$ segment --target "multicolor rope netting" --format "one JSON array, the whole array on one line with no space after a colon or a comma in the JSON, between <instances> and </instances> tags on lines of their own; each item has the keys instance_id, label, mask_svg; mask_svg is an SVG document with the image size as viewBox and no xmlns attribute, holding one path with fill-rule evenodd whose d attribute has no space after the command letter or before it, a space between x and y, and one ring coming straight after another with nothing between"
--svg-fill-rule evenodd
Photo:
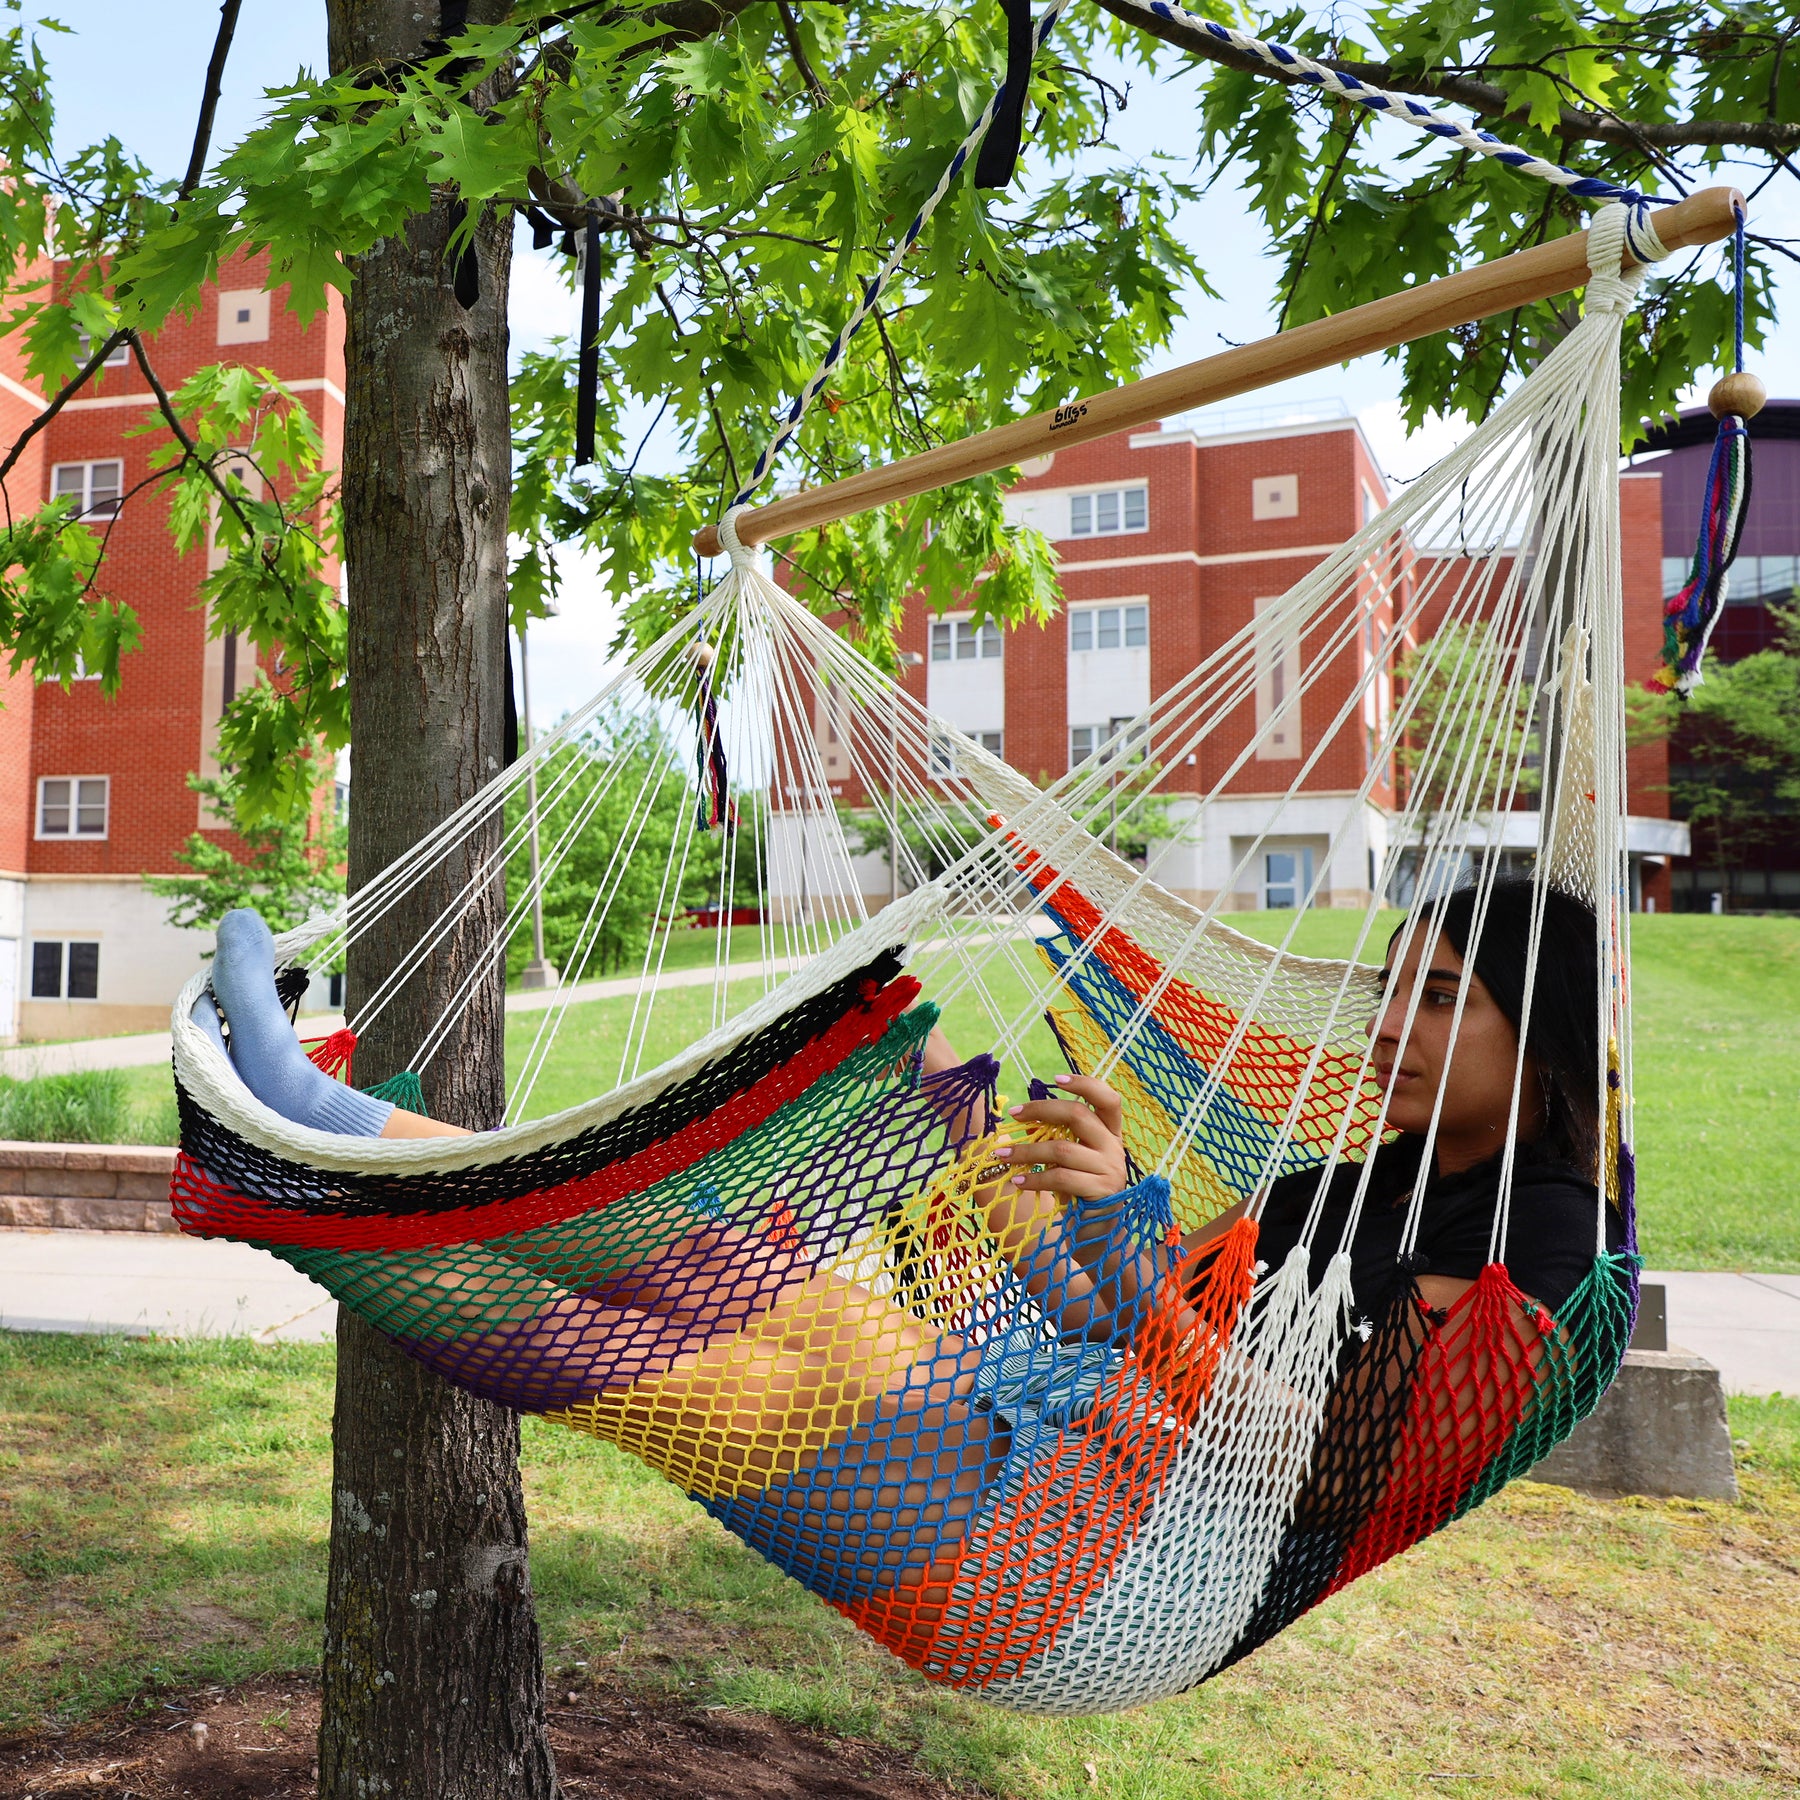
<instances>
[{"instance_id":1,"label":"multicolor rope netting","mask_svg":"<svg viewBox=\"0 0 1800 1800\"><path fill-rule=\"evenodd\" d=\"M1044 1135L1004 1114L991 1057L925 1076L922 1049L937 1015L894 951L872 958L653 1097L548 1147L449 1173L360 1175L288 1160L228 1128L184 1091L174 1203L183 1230L256 1242L303 1271L410 1354L469 1390L610 1440L657 1468L737 1535L919 1670L1017 1708L1064 1713L1116 1708L1185 1689L1250 1651L1328 1593L1455 1518L1543 1456L1594 1404L1619 1364L1635 1300L1631 1254L1604 1255L1554 1318L1526 1300L1496 1264L1446 1316L1428 1312L1403 1266L1380 1294L1352 1296L1343 1254L1315 1282L1304 1246L1264 1271L1251 1218L1185 1253L1180 1238L1283 1174L1366 1155L1380 1124L1361 1049L1263 1025L1164 964L1046 867L1037 953L1061 978L1051 1020L1076 1068L1125 1043L1107 1076L1125 1097L1127 1151L1145 1169L1183 1128L1189 1145L1163 1175L1017 1226L996 1209L999 1146ZM1615 1199L1629 1221L1629 1161Z\"/></svg>"}]
</instances>

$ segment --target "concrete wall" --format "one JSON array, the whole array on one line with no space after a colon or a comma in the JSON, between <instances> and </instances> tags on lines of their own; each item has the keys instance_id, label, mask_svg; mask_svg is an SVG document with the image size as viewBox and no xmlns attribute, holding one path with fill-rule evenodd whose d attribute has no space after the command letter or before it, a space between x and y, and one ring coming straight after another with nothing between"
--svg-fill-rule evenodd
<instances>
[{"instance_id":1,"label":"concrete wall","mask_svg":"<svg viewBox=\"0 0 1800 1800\"><path fill-rule=\"evenodd\" d=\"M33 878L24 884L23 955L18 1037L31 1042L164 1029L178 988L200 967L212 940L208 932L178 930L167 922L167 903L148 892L140 878ZM40 939L99 942L98 998L90 1000L33 1000L29 994L30 944Z\"/></svg>"}]
</instances>

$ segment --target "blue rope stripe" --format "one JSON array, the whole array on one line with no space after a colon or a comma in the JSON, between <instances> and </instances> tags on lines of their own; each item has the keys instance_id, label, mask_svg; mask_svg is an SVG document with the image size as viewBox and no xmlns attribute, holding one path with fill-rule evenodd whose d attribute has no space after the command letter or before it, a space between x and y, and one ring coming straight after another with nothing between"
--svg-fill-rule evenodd
<instances>
[{"instance_id":1,"label":"blue rope stripe","mask_svg":"<svg viewBox=\"0 0 1800 1800\"><path fill-rule=\"evenodd\" d=\"M759 454L752 469L731 505L746 505L763 480L773 462L841 362L849 344L890 283L936 209L970 158L977 152L995 118L1007 91L1002 81L880 270L865 283L859 304L833 340L817 370L794 399L777 430ZM1071 0L1052 0L1034 26L1032 52L1034 58Z\"/></svg>"}]
</instances>

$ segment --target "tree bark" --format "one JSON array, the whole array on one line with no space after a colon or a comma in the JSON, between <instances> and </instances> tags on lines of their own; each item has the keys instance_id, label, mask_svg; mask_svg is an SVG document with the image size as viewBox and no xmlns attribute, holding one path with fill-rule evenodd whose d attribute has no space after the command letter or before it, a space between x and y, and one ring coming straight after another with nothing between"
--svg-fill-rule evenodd
<instances>
[{"instance_id":1,"label":"tree bark","mask_svg":"<svg viewBox=\"0 0 1800 1800\"><path fill-rule=\"evenodd\" d=\"M406 231L354 260L348 310L343 484L354 768L349 811L349 880L352 893L498 772L502 748L510 448L506 309L511 214L487 214L476 232L480 298L464 309L447 252L453 203L443 194ZM344 1311L338 1329L332 1518L319 1755L321 1800L549 1800L558 1791L545 1726L541 1648L529 1578L517 1415L453 1389ZM358 1044L356 1076L364 1085L400 1071L499 925L504 895L496 883ZM423 1077L428 1111L477 1130L499 1124L504 1098L502 982L494 970ZM332 69L415 57L456 21L431 0L328 0ZM350 951L350 1010L465 886L494 839L477 835ZM504 14L505 0L475 0L472 21Z\"/></svg>"}]
</instances>

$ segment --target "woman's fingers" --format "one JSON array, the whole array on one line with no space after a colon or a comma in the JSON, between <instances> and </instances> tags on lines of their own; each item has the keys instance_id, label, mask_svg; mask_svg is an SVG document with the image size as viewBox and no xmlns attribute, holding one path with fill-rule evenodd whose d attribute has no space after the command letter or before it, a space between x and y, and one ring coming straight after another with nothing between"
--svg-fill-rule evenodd
<instances>
[{"instance_id":1,"label":"woman's fingers","mask_svg":"<svg viewBox=\"0 0 1800 1800\"><path fill-rule=\"evenodd\" d=\"M1093 1149L1105 1149L1120 1142L1121 1133L1102 1116L1095 1107L1083 1100L1042 1100L1011 1108L1010 1116L1022 1122L1043 1124L1073 1132L1078 1140ZM1106 1093L1112 1093L1101 1084L1094 1084ZM1117 1095L1112 1100L1117 1109Z\"/></svg>"},{"instance_id":2,"label":"woman's fingers","mask_svg":"<svg viewBox=\"0 0 1800 1800\"><path fill-rule=\"evenodd\" d=\"M1063 1075L1054 1085L1075 1095L1089 1106L1105 1130L1115 1138L1123 1138L1123 1108L1121 1096L1105 1082L1094 1077L1071 1073Z\"/></svg>"},{"instance_id":3,"label":"woman's fingers","mask_svg":"<svg viewBox=\"0 0 1800 1800\"><path fill-rule=\"evenodd\" d=\"M1123 1184L1117 1171L1104 1171L1062 1166L1048 1166L1038 1171L1025 1171L1008 1179L1018 1190L1044 1192L1085 1199L1109 1198L1122 1191Z\"/></svg>"}]
</instances>

